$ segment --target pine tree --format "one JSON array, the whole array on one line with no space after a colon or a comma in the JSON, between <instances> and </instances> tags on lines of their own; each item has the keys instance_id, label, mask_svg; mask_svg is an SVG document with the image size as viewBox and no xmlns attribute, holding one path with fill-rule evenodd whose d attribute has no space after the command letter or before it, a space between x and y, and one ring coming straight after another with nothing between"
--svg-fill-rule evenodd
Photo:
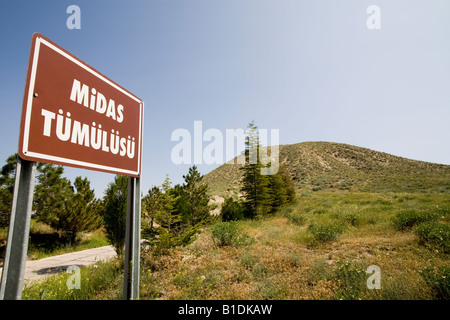
<instances>
[{"instance_id":1,"label":"pine tree","mask_svg":"<svg viewBox=\"0 0 450 320\"><path fill-rule=\"evenodd\" d=\"M98 229L102 224L102 220L100 214L102 207L101 201L95 198L95 193L90 187L90 181L86 178L76 177L73 187L67 178L62 177L64 170L62 166L55 166L51 164L38 163L38 169L39 173L37 177L38 183L35 189L34 200L34 207L37 219L47 224L64 236L67 235L68 239L71 244L75 243L77 237L80 232L88 232Z\"/></svg>"},{"instance_id":2,"label":"pine tree","mask_svg":"<svg viewBox=\"0 0 450 320\"><path fill-rule=\"evenodd\" d=\"M183 186L179 184L176 184L171 190L171 192L177 199L175 206L175 210L181 217L181 223L186 226L189 225L189 219L191 216L191 206L189 202L188 195L185 190Z\"/></svg>"},{"instance_id":3,"label":"pine tree","mask_svg":"<svg viewBox=\"0 0 450 320\"><path fill-rule=\"evenodd\" d=\"M260 148L259 137L257 131L257 127L253 120L248 126L246 141L245 157L246 163L241 169L243 173L241 192L243 193L245 200L243 203L244 209L244 218L253 218L259 215L263 215L270 211L270 207L268 191L268 176L261 174L261 169L263 166L260 160Z\"/></svg>"},{"instance_id":4,"label":"pine tree","mask_svg":"<svg viewBox=\"0 0 450 320\"><path fill-rule=\"evenodd\" d=\"M150 219L150 229L153 230L154 228L154 224L155 218L157 215L160 209L160 205L161 191L159 187L155 186L153 186L148 192L146 196L142 199L143 217L149 219Z\"/></svg>"},{"instance_id":5,"label":"pine tree","mask_svg":"<svg viewBox=\"0 0 450 320\"><path fill-rule=\"evenodd\" d=\"M6 161L6 164L2 167L1 171L0 180L0 228L8 226L10 214L14 189L15 177L17 159L18 155L14 154L9 157Z\"/></svg>"},{"instance_id":6,"label":"pine tree","mask_svg":"<svg viewBox=\"0 0 450 320\"><path fill-rule=\"evenodd\" d=\"M260 148L259 137L257 131L257 127L254 122L251 122L248 127L246 142L245 158L247 163L241 168L243 174L241 191L244 197L243 205L245 218L253 218L259 215L264 215L268 213L274 213L280 208L286 204L291 203L295 201L295 189L290 176L284 165L280 164L277 174L265 175L261 173L263 166L260 160Z\"/></svg>"},{"instance_id":7,"label":"pine tree","mask_svg":"<svg viewBox=\"0 0 450 320\"><path fill-rule=\"evenodd\" d=\"M286 202L287 204L291 204L295 202L296 200L295 187L290 174L286 167L286 165L282 164L281 163L279 169L278 173L281 177L284 183L284 187L286 195Z\"/></svg>"},{"instance_id":8,"label":"pine tree","mask_svg":"<svg viewBox=\"0 0 450 320\"><path fill-rule=\"evenodd\" d=\"M279 173L272 175L268 175L269 183L269 191L270 213L274 213L282 206L287 203L287 195L285 187L285 183L282 177Z\"/></svg>"},{"instance_id":9,"label":"pine tree","mask_svg":"<svg viewBox=\"0 0 450 320\"><path fill-rule=\"evenodd\" d=\"M178 199L178 196L175 196L172 192L171 185L171 181L167 175L161 187L162 191L160 199L160 210L156 216L157 220L161 227L165 228L169 233L174 232L181 220L181 215L176 212L176 203Z\"/></svg>"},{"instance_id":10,"label":"pine tree","mask_svg":"<svg viewBox=\"0 0 450 320\"><path fill-rule=\"evenodd\" d=\"M119 175L116 175L114 181L109 184L105 192L105 195L103 200L104 204L103 218L107 239L114 246L116 253L120 256L122 256L124 251L126 226L127 199L128 185L128 177Z\"/></svg>"},{"instance_id":11,"label":"pine tree","mask_svg":"<svg viewBox=\"0 0 450 320\"><path fill-rule=\"evenodd\" d=\"M167 175L165 180L161 187L161 195L159 199L160 200L159 209L156 215L156 221L160 226L157 231L157 239L153 239L156 244L156 250L158 251L182 244L181 223L182 218L176 209L176 204L179 199L179 196L174 195L170 180Z\"/></svg>"},{"instance_id":12,"label":"pine tree","mask_svg":"<svg viewBox=\"0 0 450 320\"><path fill-rule=\"evenodd\" d=\"M295 188L293 184L289 173L284 165L280 164L278 171L276 174L268 176L269 180L269 194L270 199L271 213L274 213L283 206L295 202Z\"/></svg>"},{"instance_id":13,"label":"pine tree","mask_svg":"<svg viewBox=\"0 0 450 320\"><path fill-rule=\"evenodd\" d=\"M186 209L182 214L184 219L188 226L196 226L197 227L207 221L210 216L208 203L209 199L207 192L208 192L208 186L202 183L203 176L198 171L195 165L189 169L188 175L183 176L185 182L183 185L183 189L185 196L185 202L184 204Z\"/></svg>"},{"instance_id":14,"label":"pine tree","mask_svg":"<svg viewBox=\"0 0 450 320\"><path fill-rule=\"evenodd\" d=\"M209 212L207 190L207 186L201 182L202 177L195 166L189 169L188 175L182 177L186 180L183 185L176 185L172 187L168 175L161 187L153 187L143 200L143 206L146 212L146 217L151 218L150 228L144 228L144 236L155 246L156 252L173 246L184 245L190 242L198 229L206 222L209 217ZM153 228L153 218L160 225L156 228Z\"/></svg>"},{"instance_id":15,"label":"pine tree","mask_svg":"<svg viewBox=\"0 0 450 320\"><path fill-rule=\"evenodd\" d=\"M47 224L62 235L69 235L68 240L72 243L76 242L77 235L81 232L92 231L100 227L102 223L99 213L101 209L101 201L95 198L94 191L90 189L90 182L85 178L77 177L73 187L67 178L61 177L65 169L61 166L55 166L51 164L38 163L37 168L38 173L34 196L33 208L35 212L35 216L38 220ZM7 222L11 206L12 197L14 189L14 182L17 158L17 154L8 157L7 163L2 169L0 180L0 224L4 226Z\"/></svg>"},{"instance_id":16,"label":"pine tree","mask_svg":"<svg viewBox=\"0 0 450 320\"><path fill-rule=\"evenodd\" d=\"M71 198L67 199L66 209L58 218L58 228L70 234L70 243L75 243L78 235L81 232L88 232L96 230L102 226L103 221L101 217L101 213L103 209L102 202L101 200L95 198L94 190L90 188L90 181L86 178L76 177L74 184L74 191Z\"/></svg>"},{"instance_id":17,"label":"pine tree","mask_svg":"<svg viewBox=\"0 0 450 320\"><path fill-rule=\"evenodd\" d=\"M61 228L60 217L64 216L67 209L68 201L73 195L73 190L71 187L70 181L66 178L62 177L64 170L62 166L57 166L49 164L38 163L37 168L39 172L37 179L38 183L35 188L33 208L35 212L37 219L49 225L59 232L64 231Z\"/></svg>"}]
</instances>

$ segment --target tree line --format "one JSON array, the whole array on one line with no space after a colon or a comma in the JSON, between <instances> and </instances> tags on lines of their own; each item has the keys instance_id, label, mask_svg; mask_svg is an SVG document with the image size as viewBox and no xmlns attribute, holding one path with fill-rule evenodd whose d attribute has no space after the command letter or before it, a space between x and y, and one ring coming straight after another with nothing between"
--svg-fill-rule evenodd
<instances>
[{"instance_id":1,"label":"tree line","mask_svg":"<svg viewBox=\"0 0 450 320\"><path fill-rule=\"evenodd\" d=\"M187 244L193 240L196 233L200 228L216 220L226 221L258 218L275 213L283 206L295 202L295 189L290 176L284 165L280 164L278 173L270 175L263 175L260 169L265 167L261 162L259 154L261 148L257 128L254 122L251 122L248 127L246 139L245 164L241 169L243 173L240 190L242 197L236 200L230 197L225 200L219 217L213 217L210 213L208 186L201 181L203 177L198 171L196 166L191 167L187 175L183 176L184 184L172 186L168 176L160 187L152 187L143 199L143 217L146 221L143 235L157 250L166 249L174 246ZM256 154L257 161L250 161L250 153L253 149Z\"/></svg>"},{"instance_id":2,"label":"tree line","mask_svg":"<svg viewBox=\"0 0 450 320\"><path fill-rule=\"evenodd\" d=\"M67 178L63 177L64 169L62 166L56 166L51 164L37 163L37 171L32 209L33 213L32 217L38 221L45 223L55 230L71 244L76 243L81 232L88 232L96 230L102 226L103 200L97 199L88 179L80 176L76 177L73 183ZM8 226L14 188L14 184L17 158L19 155L15 154L8 157L6 163L2 168L0 178L0 227L4 227Z\"/></svg>"},{"instance_id":3,"label":"tree line","mask_svg":"<svg viewBox=\"0 0 450 320\"><path fill-rule=\"evenodd\" d=\"M257 218L272 214L285 205L295 201L295 190L289 174L281 163L277 173L272 175L262 175L260 169L264 167L261 163L258 154L256 163L250 163L249 159L251 148L259 153L260 145L256 126L253 122L248 125L245 154L246 160L245 165L241 168L243 175L240 192L242 196L236 200L230 197L225 200L219 217L211 216L210 211L208 185L202 181L203 177L195 165L189 169L187 174L183 176L184 182L173 186L168 176L160 186L152 186L142 198L141 206L142 238L146 239L153 249L160 252L169 248L190 243L201 228L217 220L225 221ZM73 183L63 176L64 167L50 164L38 163L35 190L33 200L33 218L48 225L55 230L71 244L76 244L82 232L89 232L103 227L108 240L115 248L119 256L124 252L125 236L128 177L117 175L112 182L108 184L102 199L97 199L88 179L78 176ZM0 228L8 225L13 193L17 154L9 157L2 168L0 178Z\"/></svg>"},{"instance_id":4,"label":"tree line","mask_svg":"<svg viewBox=\"0 0 450 320\"><path fill-rule=\"evenodd\" d=\"M32 218L48 225L52 228L69 244L77 244L81 233L93 231L103 227L107 239L115 248L118 255L122 255L124 251L128 185L128 177L116 175L113 181L108 184L102 199L96 198L89 180L80 176L76 177L73 183L64 176L64 167L51 164L37 163L37 170L35 188L33 198ZM202 183L202 176L194 165L184 177L184 184L172 186L168 176L160 187L153 186L142 199L141 217L143 222L143 231L142 235L155 249L160 250L175 246L189 243L200 228L212 220L209 204L208 186ZM0 229L8 226L13 195L16 165L18 155L14 154L9 157L2 168L0 176Z\"/></svg>"}]
</instances>

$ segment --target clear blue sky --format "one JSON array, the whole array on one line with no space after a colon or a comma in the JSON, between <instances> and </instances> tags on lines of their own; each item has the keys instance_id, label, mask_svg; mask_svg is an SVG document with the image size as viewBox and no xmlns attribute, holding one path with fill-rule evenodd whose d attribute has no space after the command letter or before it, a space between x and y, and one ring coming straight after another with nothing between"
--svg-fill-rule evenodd
<instances>
[{"instance_id":1,"label":"clear blue sky","mask_svg":"<svg viewBox=\"0 0 450 320\"><path fill-rule=\"evenodd\" d=\"M151 185L160 185L167 173L174 183L180 183L189 166L172 164L170 151L177 143L171 141L171 133L179 127L192 131L194 120L203 120L203 128L231 129L244 128L253 118L260 128L279 129L281 145L307 141L330 141L347 143L418 160L450 164L450 0L370 0L160 0L138 1L33 1L1 0L0 5L0 31L2 42L0 53L0 134L1 138L0 161L17 151L20 119L31 37L34 32L40 32L141 98L145 103L143 167L142 188L145 193ZM66 175L73 180L76 175L87 176L100 197L113 175L66 167ZM81 30L70 30L66 28L67 8L72 3L81 8ZM366 26L368 5L378 5L381 10L381 30L369 30ZM200 165L201 173L207 173L218 165Z\"/></svg>"}]
</instances>

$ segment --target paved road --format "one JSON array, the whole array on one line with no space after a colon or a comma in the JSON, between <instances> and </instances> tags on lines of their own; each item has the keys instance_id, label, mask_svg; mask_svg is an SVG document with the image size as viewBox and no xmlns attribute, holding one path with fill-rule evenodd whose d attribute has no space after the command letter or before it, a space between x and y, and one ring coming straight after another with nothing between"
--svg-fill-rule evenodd
<instances>
[{"instance_id":1,"label":"paved road","mask_svg":"<svg viewBox=\"0 0 450 320\"><path fill-rule=\"evenodd\" d=\"M66 270L70 265L85 266L90 265L101 260L107 260L116 256L116 252L112 246L105 246L102 247L91 249L45 258L43 259L27 261L24 279L26 281L41 279L48 275L54 274ZM0 276L2 270L0 267Z\"/></svg>"}]
</instances>

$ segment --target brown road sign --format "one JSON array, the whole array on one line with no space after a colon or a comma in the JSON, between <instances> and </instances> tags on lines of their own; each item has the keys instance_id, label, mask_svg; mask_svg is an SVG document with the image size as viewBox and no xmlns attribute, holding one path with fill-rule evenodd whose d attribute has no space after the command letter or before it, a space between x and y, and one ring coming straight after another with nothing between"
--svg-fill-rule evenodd
<instances>
[{"instance_id":1,"label":"brown road sign","mask_svg":"<svg viewBox=\"0 0 450 320\"><path fill-rule=\"evenodd\" d=\"M141 171L143 117L143 101L65 50L37 32L33 37L29 62L22 112L19 147L19 155L25 160L51 163L113 173L139 178Z\"/></svg>"}]
</instances>

